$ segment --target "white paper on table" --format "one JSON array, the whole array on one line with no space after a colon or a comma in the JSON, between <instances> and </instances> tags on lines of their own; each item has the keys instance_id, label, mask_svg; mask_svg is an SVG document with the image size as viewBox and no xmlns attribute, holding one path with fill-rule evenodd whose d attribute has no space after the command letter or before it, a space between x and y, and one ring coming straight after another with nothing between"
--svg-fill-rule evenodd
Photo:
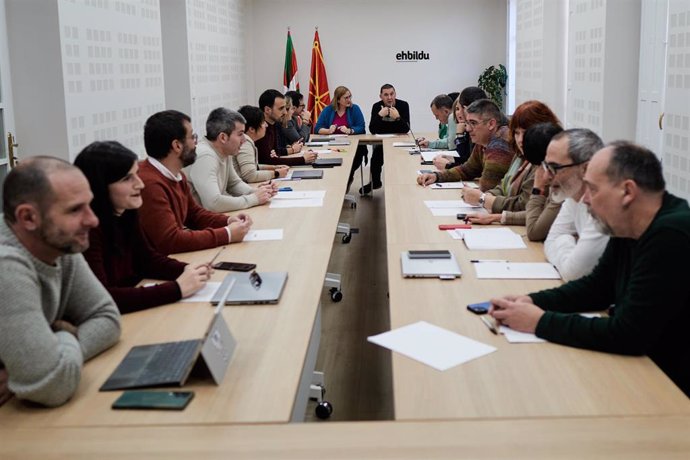
<instances>
[{"instance_id":1,"label":"white paper on table","mask_svg":"<svg viewBox=\"0 0 690 460\"><path fill-rule=\"evenodd\" d=\"M458 240L462 240L464 237L464 232L470 229L452 229L450 230L446 230L447 232L453 239Z\"/></svg>"},{"instance_id":2,"label":"white paper on table","mask_svg":"<svg viewBox=\"0 0 690 460\"><path fill-rule=\"evenodd\" d=\"M447 189L461 189L465 188L463 182L459 181L460 182L448 182L434 183L429 186L430 189L444 190Z\"/></svg>"},{"instance_id":3,"label":"white paper on table","mask_svg":"<svg viewBox=\"0 0 690 460\"><path fill-rule=\"evenodd\" d=\"M191 296L180 300L182 302L210 302L213 296L220 286L222 282L214 282L208 281L205 286Z\"/></svg>"},{"instance_id":4,"label":"white paper on table","mask_svg":"<svg viewBox=\"0 0 690 460\"><path fill-rule=\"evenodd\" d=\"M322 141L310 141L304 144L305 146L312 147L319 147L327 146L329 142L328 140L324 140Z\"/></svg>"},{"instance_id":5,"label":"white paper on table","mask_svg":"<svg viewBox=\"0 0 690 460\"><path fill-rule=\"evenodd\" d=\"M430 210L433 216L440 217L449 217L451 216L455 217L458 213L471 214L487 214L488 212L482 207L477 207L465 206L467 207L443 208L431 208Z\"/></svg>"},{"instance_id":6,"label":"white paper on table","mask_svg":"<svg viewBox=\"0 0 690 460\"><path fill-rule=\"evenodd\" d=\"M380 138L391 138L396 136L396 134L376 134L375 137Z\"/></svg>"},{"instance_id":7,"label":"white paper on table","mask_svg":"<svg viewBox=\"0 0 690 460\"><path fill-rule=\"evenodd\" d=\"M396 141L398 142L393 142L393 147L416 147L416 145L414 141Z\"/></svg>"},{"instance_id":8,"label":"white paper on table","mask_svg":"<svg viewBox=\"0 0 690 460\"><path fill-rule=\"evenodd\" d=\"M311 191L279 191L271 200L289 200L312 199L318 198L322 199L325 197L326 191L324 190L315 190Z\"/></svg>"},{"instance_id":9,"label":"white paper on table","mask_svg":"<svg viewBox=\"0 0 690 460\"><path fill-rule=\"evenodd\" d=\"M479 189L479 185L475 182L471 182L465 181L463 183L466 188Z\"/></svg>"},{"instance_id":10,"label":"white paper on table","mask_svg":"<svg viewBox=\"0 0 690 460\"><path fill-rule=\"evenodd\" d=\"M292 178L293 170L289 170L285 177L272 179L273 182L282 181L289 181L293 180ZM294 179L297 180L302 180L300 179Z\"/></svg>"},{"instance_id":11,"label":"white paper on table","mask_svg":"<svg viewBox=\"0 0 690 460\"><path fill-rule=\"evenodd\" d=\"M556 269L550 263L528 263L482 262L473 264L476 271L477 279L559 279L561 278ZM464 238L467 240L467 233Z\"/></svg>"},{"instance_id":12,"label":"white paper on table","mask_svg":"<svg viewBox=\"0 0 690 460\"><path fill-rule=\"evenodd\" d=\"M540 343L547 341L536 336L535 334L516 331L506 326L500 325L499 332L504 335L507 341L511 343Z\"/></svg>"},{"instance_id":13,"label":"white paper on table","mask_svg":"<svg viewBox=\"0 0 690 460\"><path fill-rule=\"evenodd\" d=\"M459 154L454 150L450 151L446 151L440 150L442 151L425 151L421 152L421 156L423 161L428 161L426 162L432 161L438 155L448 156L453 157L459 157Z\"/></svg>"},{"instance_id":14,"label":"white paper on table","mask_svg":"<svg viewBox=\"0 0 690 460\"><path fill-rule=\"evenodd\" d=\"M283 240L283 229L281 228L279 229L264 229L250 230L244 237L243 241L260 241Z\"/></svg>"},{"instance_id":15,"label":"white paper on table","mask_svg":"<svg viewBox=\"0 0 690 460\"><path fill-rule=\"evenodd\" d=\"M335 139L336 138L344 138L348 137L348 134L331 134L329 136Z\"/></svg>"},{"instance_id":16,"label":"white paper on table","mask_svg":"<svg viewBox=\"0 0 690 460\"><path fill-rule=\"evenodd\" d=\"M275 196L268 208L289 208L312 207L323 207L323 198L292 199L281 199L275 200Z\"/></svg>"},{"instance_id":17,"label":"white paper on table","mask_svg":"<svg viewBox=\"0 0 690 460\"><path fill-rule=\"evenodd\" d=\"M433 174L434 170L418 170L417 173L417 175L428 174Z\"/></svg>"},{"instance_id":18,"label":"white paper on table","mask_svg":"<svg viewBox=\"0 0 690 460\"><path fill-rule=\"evenodd\" d=\"M424 203L427 207L431 209L436 208L448 208L467 207L471 207L473 206L467 203L462 200L425 200Z\"/></svg>"},{"instance_id":19,"label":"white paper on table","mask_svg":"<svg viewBox=\"0 0 690 460\"><path fill-rule=\"evenodd\" d=\"M443 371L476 358L480 357L495 351L496 348L423 321L415 323L384 333L368 337L368 341L392 350L430 366L438 370Z\"/></svg>"},{"instance_id":20,"label":"white paper on table","mask_svg":"<svg viewBox=\"0 0 690 460\"><path fill-rule=\"evenodd\" d=\"M464 239L468 249L473 250L513 249L526 249L527 247L521 236L514 232L508 228L502 227L494 229L489 228L485 229L473 229L473 231L467 233Z\"/></svg>"},{"instance_id":21,"label":"white paper on table","mask_svg":"<svg viewBox=\"0 0 690 460\"><path fill-rule=\"evenodd\" d=\"M319 154L319 155L324 154L328 154L333 153L333 150L329 149L310 149L307 151L311 152Z\"/></svg>"}]
</instances>

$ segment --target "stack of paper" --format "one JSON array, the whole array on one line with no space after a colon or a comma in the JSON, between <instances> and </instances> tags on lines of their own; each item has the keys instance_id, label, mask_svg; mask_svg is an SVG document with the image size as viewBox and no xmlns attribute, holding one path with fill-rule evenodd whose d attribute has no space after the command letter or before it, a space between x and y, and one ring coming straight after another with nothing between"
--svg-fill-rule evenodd
<instances>
[{"instance_id":1,"label":"stack of paper","mask_svg":"<svg viewBox=\"0 0 690 460\"><path fill-rule=\"evenodd\" d=\"M461 189L465 188L463 182L459 181L457 182L444 182L434 183L429 186L430 189L442 190L453 189Z\"/></svg>"},{"instance_id":2,"label":"stack of paper","mask_svg":"<svg viewBox=\"0 0 690 460\"><path fill-rule=\"evenodd\" d=\"M180 302L210 302L213 296L220 286L222 282L216 282L210 281L206 283L207 284L191 296L181 299Z\"/></svg>"},{"instance_id":3,"label":"stack of paper","mask_svg":"<svg viewBox=\"0 0 690 460\"><path fill-rule=\"evenodd\" d=\"M511 229L504 227L498 228L475 229L464 233L464 240L468 249L473 250L517 249L526 249L527 247L521 236L511 230Z\"/></svg>"},{"instance_id":4,"label":"stack of paper","mask_svg":"<svg viewBox=\"0 0 690 460\"><path fill-rule=\"evenodd\" d=\"M459 213L471 213L486 214L487 212L483 207L470 205L462 200L428 200L424 202L434 216L455 216Z\"/></svg>"},{"instance_id":5,"label":"stack of paper","mask_svg":"<svg viewBox=\"0 0 690 460\"><path fill-rule=\"evenodd\" d=\"M500 262L481 262L473 264L475 268L478 279L560 279L561 277L555 268L550 263L522 263ZM464 238L467 239L467 233Z\"/></svg>"},{"instance_id":6,"label":"stack of paper","mask_svg":"<svg viewBox=\"0 0 690 460\"><path fill-rule=\"evenodd\" d=\"M326 192L322 190L320 191L304 191L278 192L272 199L269 208L285 208L308 207L323 207L323 201Z\"/></svg>"},{"instance_id":7,"label":"stack of paper","mask_svg":"<svg viewBox=\"0 0 690 460\"><path fill-rule=\"evenodd\" d=\"M496 348L428 323L421 321L379 335L368 337L368 341L392 350L430 366L438 370L443 371L495 351Z\"/></svg>"}]
</instances>

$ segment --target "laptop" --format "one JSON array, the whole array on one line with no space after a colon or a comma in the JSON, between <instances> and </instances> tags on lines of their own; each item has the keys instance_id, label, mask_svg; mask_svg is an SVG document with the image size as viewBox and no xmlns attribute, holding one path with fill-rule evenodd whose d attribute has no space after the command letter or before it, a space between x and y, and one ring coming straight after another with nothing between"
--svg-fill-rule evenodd
<instances>
[{"instance_id":1,"label":"laptop","mask_svg":"<svg viewBox=\"0 0 690 460\"><path fill-rule=\"evenodd\" d=\"M403 251L401 254L402 273L404 278L429 278L454 279L461 276L461 271L455 256L449 251ZM425 257L425 252L428 253Z\"/></svg>"},{"instance_id":2,"label":"laptop","mask_svg":"<svg viewBox=\"0 0 690 460\"><path fill-rule=\"evenodd\" d=\"M212 305L218 305L222 299L223 293L227 290L227 286L232 285L233 287L226 300L226 305L253 304L275 304L279 301L285 286L287 278L287 272L265 272L259 273L253 271L251 272L243 272L229 273L225 278L211 300Z\"/></svg>"},{"instance_id":3,"label":"laptop","mask_svg":"<svg viewBox=\"0 0 690 460\"><path fill-rule=\"evenodd\" d=\"M203 338L199 339L171 342L133 347L98 391L106 391L167 386L183 386L194 369L209 373L216 384L220 384L223 380L237 344L223 317L222 312L228 296L234 288L230 282L223 293Z\"/></svg>"},{"instance_id":4,"label":"laptop","mask_svg":"<svg viewBox=\"0 0 690 460\"><path fill-rule=\"evenodd\" d=\"M312 165L313 168L329 168L337 166L341 166L343 162L342 158L337 157L329 158L317 158Z\"/></svg>"},{"instance_id":5,"label":"laptop","mask_svg":"<svg viewBox=\"0 0 690 460\"><path fill-rule=\"evenodd\" d=\"M323 177L323 171L318 169L314 170L315 169L309 170L301 170L293 169L291 179L322 179Z\"/></svg>"}]
</instances>

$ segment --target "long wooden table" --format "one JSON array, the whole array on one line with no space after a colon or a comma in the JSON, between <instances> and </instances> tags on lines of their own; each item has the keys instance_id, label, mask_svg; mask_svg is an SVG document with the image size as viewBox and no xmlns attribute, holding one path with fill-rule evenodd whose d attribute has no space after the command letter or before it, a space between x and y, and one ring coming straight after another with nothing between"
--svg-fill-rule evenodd
<instances>
[{"instance_id":1,"label":"long wooden table","mask_svg":"<svg viewBox=\"0 0 690 460\"><path fill-rule=\"evenodd\" d=\"M467 304L506 294L521 294L556 286L561 282L543 280L478 280L470 259L506 259L516 262L541 262L545 261L541 243L528 243L528 250L492 251L468 251L461 240L454 240L444 231L437 230L440 223L458 223L454 217L433 217L423 201L459 199L460 190L435 190L418 186L415 181L418 169L431 169L420 165L421 158L391 144L398 139L385 139L385 199L391 329L423 320L496 347L496 352L443 372L393 352L393 379L395 419L402 420L475 418L651 415L656 414L690 414L690 401L649 358L614 355L562 346L550 343L528 344L510 344L501 336L494 336L479 319L465 308ZM400 252L411 249L450 249L458 260L463 274L461 279L446 281L431 279L403 279L400 268ZM525 227L513 227L514 231L524 236Z\"/></svg>"},{"instance_id":2,"label":"long wooden table","mask_svg":"<svg viewBox=\"0 0 690 460\"><path fill-rule=\"evenodd\" d=\"M188 408L182 412L148 411L113 411L109 406L122 392L98 392L99 388L132 346L202 337L211 319L214 310L209 303L176 303L123 316L123 332L121 342L84 365L81 383L75 396L63 407L47 410L13 399L0 409L0 427L41 427L230 423L264 423L298 421L303 419L308 398L309 385L317 356L320 331L319 303L339 217L342 209L344 191L357 140L353 139L345 152L330 154L344 159L344 166L324 169L324 179L281 182L295 190L327 190L323 207L277 209L261 206L246 210L254 220L253 229L284 228L284 239L280 241L246 242L229 245L218 260L256 263L258 271L288 271L288 282L278 305L231 306L222 313L238 343L224 381L217 387L209 380L190 379L185 387L197 394ZM176 255L185 262L201 262L211 260L218 248ZM213 281L221 281L227 272L216 270Z\"/></svg>"}]
</instances>

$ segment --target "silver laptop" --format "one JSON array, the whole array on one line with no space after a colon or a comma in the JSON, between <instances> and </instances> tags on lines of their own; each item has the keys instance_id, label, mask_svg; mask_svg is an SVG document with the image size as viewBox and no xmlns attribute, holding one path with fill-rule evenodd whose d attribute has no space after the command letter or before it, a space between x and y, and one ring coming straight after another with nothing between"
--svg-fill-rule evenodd
<instances>
[{"instance_id":1,"label":"silver laptop","mask_svg":"<svg viewBox=\"0 0 690 460\"><path fill-rule=\"evenodd\" d=\"M410 278L430 278L453 279L461 276L461 271L455 256L449 251L403 251L401 254L401 264L403 277ZM428 253L426 258L424 252Z\"/></svg>"},{"instance_id":2,"label":"silver laptop","mask_svg":"<svg viewBox=\"0 0 690 460\"><path fill-rule=\"evenodd\" d=\"M227 275L214 295L211 300L212 305L217 305L226 289L229 284L234 283L233 287L225 303L229 305L248 304L276 304L280 300L287 278L287 272L264 272L258 273L253 271L251 272L243 272L231 273Z\"/></svg>"},{"instance_id":3,"label":"silver laptop","mask_svg":"<svg viewBox=\"0 0 690 460\"><path fill-rule=\"evenodd\" d=\"M222 313L229 291L234 288L230 282L223 291L217 308L203 338L197 339L138 346L132 348L104 384L100 387L100 391L104 391L167 386L183 386L194 369L205 368L216 384L221 384L236 347L236 342L225 321Z\"/></svg>"}]
</instances>

